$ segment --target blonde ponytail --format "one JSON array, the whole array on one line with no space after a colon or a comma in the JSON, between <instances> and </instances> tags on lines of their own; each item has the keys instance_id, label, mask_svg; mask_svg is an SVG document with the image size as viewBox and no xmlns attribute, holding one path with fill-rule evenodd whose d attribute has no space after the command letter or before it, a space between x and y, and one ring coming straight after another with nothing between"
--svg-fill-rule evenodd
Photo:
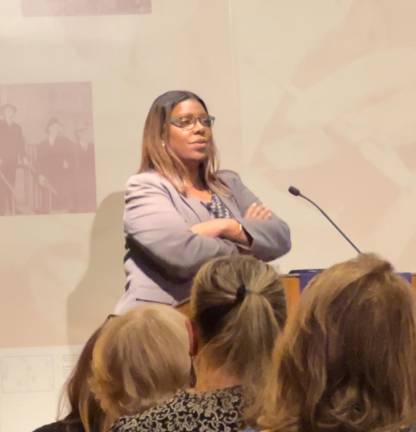
<instances>
[{"instance_id":1,"label":"blonde ponytail","mask_svg":"<svg viewBox=\"0 0 416 432\"><path fill-rule=\"evenodd\" d=\"M286 304L283 287L277 274L270 265L249 256L234 256L215 259L204 265L195 277L191 297L192 317L198 328L202 346L199 356L199 365L203 364L211 369L220 368L229 371L240 380L246 399L251 407L246 413L246 418L255 418L257 409L254 403L257 393L264 387L275 342L286 320Z\"/></svg>"}]
</instances>

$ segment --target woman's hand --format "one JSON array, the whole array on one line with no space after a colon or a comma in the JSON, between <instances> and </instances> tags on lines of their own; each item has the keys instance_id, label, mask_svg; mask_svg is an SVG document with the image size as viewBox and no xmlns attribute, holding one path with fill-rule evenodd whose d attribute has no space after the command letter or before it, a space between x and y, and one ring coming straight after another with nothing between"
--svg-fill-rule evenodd
<instances>
[{"instance_id":1,"label":"woman's hand","mask_svg":"<svg viewBox=\"0 0 416 432\"><path fill-rule=\"evenodd\" d=\"M244 215L244 218L250 219L263 220L267 220L271 218L272 214L272 212L267 207L260 203L254 203L249 206Z\"/></svg>"}]
</instances>

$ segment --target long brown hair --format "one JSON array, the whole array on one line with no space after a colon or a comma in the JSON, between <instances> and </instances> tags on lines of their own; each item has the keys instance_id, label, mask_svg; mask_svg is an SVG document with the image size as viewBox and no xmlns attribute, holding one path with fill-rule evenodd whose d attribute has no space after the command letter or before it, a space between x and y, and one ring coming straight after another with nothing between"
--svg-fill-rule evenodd
<instances>
[{"instance_id":1,"label":"long brown hair","mask_svg":"<svg viewBox=\"0 0 416 432\"><path fill-rule=\"evenodd\" d=\"M88 380L91 375L91 365L94 346L105 324L104 322L90 337L85 344L74 368L66 384L60 403L62 412L65 399L69 406L69 412L62 421L65 426L65 430L69 432L78 430L80 422L83 426L84 430L88 432L96 432L101 431L105 415L99 404L96 400L88 384Z\"/></svg>"},{"instance_id":2,"label":"long brown hair","mask_svg":"<svg viewBox=\"0 0 416 432\"><path fill-rule=\"evenodd\" d=\"M208 108L204 101L194 93L189 91L168 91L155 99L151 106L146 119L143 133L142 144L141 160L139 172L145 172L150 170L154 170L169 180L179 192L185 193L185 185L188 178L188 172L184 164L168 146L162 146L164 136L168 138L168 129L167 125L172 111L175 107L179 103L189 99L194 99L199 102L208 114ZM200 170L200 175L207 187L216 192L224 194L228 194L228 188L222 183L217 174L218 166L217 150L214 142L208 147L208 157L201 163Z\"/></svg>"},{"instance_id":3,"label":"long brown hair","mask_svg":"<svg viewBox=\"0 0 416 432\"><path fill-rule=\"evenodd\" d=\"M197 358L197 380L201 380L201 375L207 370L216 370L221 369L239 378L243 388L244 395L250 406L246 413L246 418L252 419L257 412L256 395L265 384L275 342L286 319L286 301L283 287L278 275L271 266L250 256L238 256L223 257L212 260L204 265L197 274L191 291L191 312L202 346Z\"/></svg>"},{"instance_id":4,"label":"long brown hair","mask_svg":"<svg viewBox=\"0 0 416 432\"><path fill-rule=\"evenodd\" d=\"M265 398L265 414L259 423L274 431L315 432L395 430L414 421L416 412L416 327L415 296L410 285L401 277L395 274L390 264L370 254L363 254L352 260L335 265L317 276L306 289L297 308L293 312L275 354L275 372L271 377L271 383Z\"/></svg>"}]
</instances>

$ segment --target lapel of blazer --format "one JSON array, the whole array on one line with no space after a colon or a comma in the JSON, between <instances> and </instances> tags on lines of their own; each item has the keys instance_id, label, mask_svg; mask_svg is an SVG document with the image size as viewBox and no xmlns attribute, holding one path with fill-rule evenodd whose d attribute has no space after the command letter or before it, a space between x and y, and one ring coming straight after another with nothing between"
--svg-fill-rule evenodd
<instances>
[{"instance_id":1,"label":"lapel of blazer","mask_svg":"<svg viewBox=\"0 0 416 432\"><path fill-rule=\"evenodd\" d=\"M230 195L220 195L220 199L224 204L230 211L234 217L238 220L240 220L242 216L241 211L238 205L238 203L235 196L235 191L232 190L231 185L222 178L221 179L221 180L228 188L230 192Z\"/></svg>"},{"instance_id":2,"label":"lapel of blazer","mask_svg":"<svg viewBox=\"0 0 416 432\"><path fill-rule=\"evenodd\" d=\"M195 215L195 224L197 221L201 222L209 219L210 217L207 209L195 199L186 197L177 190L170 181L156 173L161 179L161 180L170 192L171 198L173 202L179 204L179 201L183 202Z\"/></svg>"},{"instance_id":3,"label":"lapel of blazer","mask_svg":"<svg viewBox=\"0 0 416 432\"><path fill-rule=\"evenodd\" d=\"M207 220L210 219L210 215L208 211L196 198L188 197L185 196L179 193L179 196L182 201L193 211L199 221L202 222Z\"/></svg>"},{"instance_id":4,"label":"lapel of blazer","mask_svg":"<svg viewBox=\"0 0 416 432\"><path fill-rule=\"evenodd\" d=\"M182 200L195 214L200 221L205 221L212 218L212 217L206 208L196 198L190 197L189 198L181 194L178 194ZM238 220L240 220L242 216L241 212L233 196L233 195L226 196L221 194L220 199L224 204L230 211L232 215Z\"/></svg>"},{"instance_id":5,"label":"lapel of blazer","mask_svg":"<svg viewBox=\"0 0 416 432\"><path fill-rule=\"evenodd\" d=\"M187 197L179 192L170 184L172 192L178 196L180 200L184 202L193 212L198 220L202 222L211 219L212 217L209 212L204 205L202 205L198 199L191 197ZM222 179L222 181L226 184L230 191L230 195L221 195L219 196L221 200L224 204L230 211L233 217L234 217L238 220L242 219L242 214L234 195L234 192L231 187L227 182Z\"/></svg>"},{"instance_id":6,"label":"lapel of blazer","mask_svg":"<svg viewBox=\"0 0 416 432\"><path fill-rule=\"evenodd\" d=\"M220 198L221 200L224 204L230 211L232 215L233 216L238 220L242 217L241 212L236 202L236 201L232 195L230 196L221 195Z\"/></svg>"}]
</instances>

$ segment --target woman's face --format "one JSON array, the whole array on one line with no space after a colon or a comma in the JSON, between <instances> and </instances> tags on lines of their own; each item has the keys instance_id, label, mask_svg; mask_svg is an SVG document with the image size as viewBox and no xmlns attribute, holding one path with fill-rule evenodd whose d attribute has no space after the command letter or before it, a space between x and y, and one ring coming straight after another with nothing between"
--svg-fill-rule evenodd
<instances>
[{"instance_id":1,"label":"woman's face","mask_svg":"<svg viewBox=\"0 0 416 432\"><path fill-rule=\"evenodd\" d=\"M212 143L212 130L207 121L208 114L202 105L196 99L188 99L177 104L172 111L168 122L168 134L166 138L166 144L181 160L186 165L198 163L206 159L208 154L208 150ZM170 120L176 124L169 123Z\"/></svg>"}]
</instances>

